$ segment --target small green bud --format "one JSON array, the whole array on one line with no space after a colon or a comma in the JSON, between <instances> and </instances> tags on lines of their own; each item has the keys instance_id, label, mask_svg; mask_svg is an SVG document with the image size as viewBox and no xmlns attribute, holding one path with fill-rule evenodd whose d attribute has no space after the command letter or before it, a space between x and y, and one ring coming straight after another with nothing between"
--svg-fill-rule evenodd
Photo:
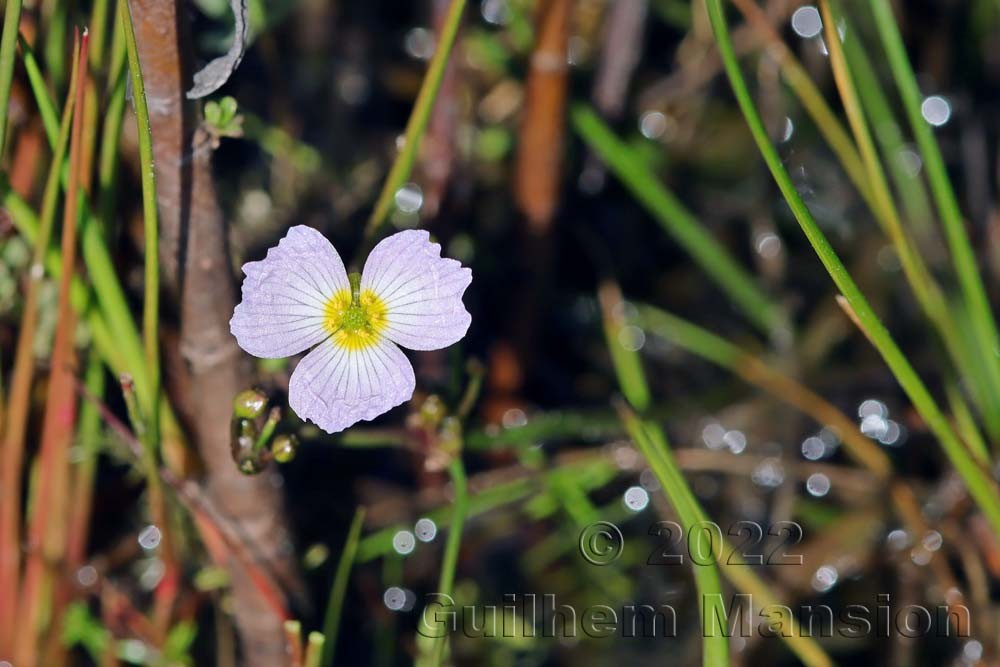
<instances>
[{"instance_id":1,"label":"small green bud","mask_svg":"<svg viewBox=\"0 0 1000 667\"><path fill-rule=\"evenodd\" d=\"M224 96L219 104L220 112L220 125L226 125L234 119L238 110L238 103L232 96Z\"/></svg>"},{"instance_id":2,"label":"small green bud","mask_svg":"<svg viewBox=\"0 0 1000 667\"><path fill-rule=\"evenodd\" d=\"M271 452L275 460L279 463L286 463L294 459L299 446L298 438L293 434L280 434L274 438L271 448Z\"/></svg>"},{"instance_id":3,"label":"small green bud","mask_svg":"<svg viewBox=\"0 0 1000 667\"><path fill-rule=\"evenodd\" d=\"M252 475L257 474L263 470L265 461L261 453L256 451L254 446L257 434L257 429L253 421L248 419L234 418L231 424L231 455L238 468L243 474Z\"/></svg>"},{"instance_id":4,"label":"small green bud","mask_svg":"<svg viewBox=\"0 0 1000 667\"><path fill-rule=\"evenodd\" d=\"M205 120L209 125L218 126L220 122L222 111L219 104L214 101L210 101L205 104L204 111Z\"/></svg>"},{"instance_id":5,"label":"small green bud","mask_svg":"<svg viewBox=\"0 0 1000 667\"><path fill-rule=\"evenodd\" d=\"M234 418L241 419L255 419L262 415L267 404L267 397L263 392L256 389L247 389L238 393L233 401L233 406Z\"/></svg>"},{"instance_id":6,"label":"small green bud","mask_svg":"<svg viewBox=\"0 0 1000 667\"><path fill-rule=\"evenodd\" d=\"M435 427L440 424L446 413L446 408L443 401L439 396L432 394L422 404L419 412L422 422L428 427Z\"/></svg>"}]
</instances>

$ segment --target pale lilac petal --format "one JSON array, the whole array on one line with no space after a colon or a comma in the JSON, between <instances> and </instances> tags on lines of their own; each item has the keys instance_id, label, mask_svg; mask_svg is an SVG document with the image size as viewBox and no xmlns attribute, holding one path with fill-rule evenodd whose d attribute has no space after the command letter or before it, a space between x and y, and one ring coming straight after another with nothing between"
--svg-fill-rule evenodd
<instances>
[{"instance_id":1,"label":"pale lilac petal","mask_svg":"<svg viewBox=\"0 0 1000 667\"><path fill-rule=\"evenodd\" d=\"M330 337L304 357L295 368L289 382L289 405L299 417L309 420L328 433L338 432L361 420L370 420L410 399L416 386L412 365L396 345L384 338L374 345L358 350L350 350L337 344Z\"/></svg>"},{"instance_id":2,"label":"pale lilac petal","mask_svg":"<svg viewBox=\"0 0 1000 667\"><path fill-rule=\"evenodd\" d=\"M242 299L230 321L230 329L241 347L250 354L266 358L280 358L302 352L330 335L323 326L325 305L335 293L350 287L343 262L329 241L318 230L305 226L293 226L277 246L270 249L263 261L244 263L243 270L246 276L242 286Z\"/></svg>"},{"instance_id":3,"label":"pale lilac petal","mask_svg":"<svg viewBox=\"0 0 1000 667\"><path fill-rule=\"evenodd\" d=\"M417 350L433 350L449 346L464 337L472 318L464 307L462 296L472 279L471 271L455 260L440 257L441 247L430 241L428 232L421 230L407 230L393 235L380 242L372 251L365 264L361 281L361 289L371 289L382 301L387 308L385 336L404 347Z\"/></svg>"}]
</instances>

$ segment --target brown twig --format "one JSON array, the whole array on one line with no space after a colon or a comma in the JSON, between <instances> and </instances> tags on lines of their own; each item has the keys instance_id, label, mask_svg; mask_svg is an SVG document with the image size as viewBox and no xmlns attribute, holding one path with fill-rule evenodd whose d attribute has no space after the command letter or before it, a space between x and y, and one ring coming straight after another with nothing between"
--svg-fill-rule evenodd
<instances>
[{"instance_id":1,"label":"brown twig","mask_svg":"<svg viewBox=\"0 0 1000 667\"><path fill-rule=\"evenodd\" d=\"M211 162L211 146L198 129L197 109L183 95L189 87L187 57L190 52L186 23L179 4L171 0L131 0L131 7L150 117L161 233L160 254L164 289L172 296L180 317L179 349L166 355L181 362L168 370L168 387L186 420L191 437L205 462L212 505L247 537L287 588L299 589L279 492L265 474L251 478L240 473L229 457L229 427L232 397L250 383L249 366L229 332L228 323L236 302L226 239L226 225L216 197ZM273 666L285 654L282 618L254 581L255 575L236 559L229 562L236 621L247 665Z\"/></svg>"},{"instance_id":2,"label":"brown twig","mask_svg":"<svg viewBox=\"0 0 1000 667\"><path fill-rule=\"evenodd\" d=\"M538 38L532 54L526 84L525 107L520 130L514 190L518 204L527 217L533 232L540 235L550 227L558 202L561 179L561 166L568 79L567 51L570 12L573 4L572 0L546 0L539 5Z\"/></svg>"},{"instance_id":3,"label":"brown twig","mask_svg":"<svg viewBox=\"0 0 1000 667\"><path fill-rule=\"evenodd\" d=\"M253 547L225 517L221 515L212 501L196 483L178 478L171 470L165 467L158 467L157 472L161 481L173 490L177 499L193 516L200 530L207 531L209 540L216 545L222 544L230 555L234 556L249 573L253 583L269 606L270 611L283 620L289 617L281 592L271 576L258 564L259 558L253 551ZM143 445L124 423L99 400L88 393L85 387L76 382L76 390L97 408L103 419L128 447L131 453L141 465L144 454Z\"/></svg>"}]
</instances>

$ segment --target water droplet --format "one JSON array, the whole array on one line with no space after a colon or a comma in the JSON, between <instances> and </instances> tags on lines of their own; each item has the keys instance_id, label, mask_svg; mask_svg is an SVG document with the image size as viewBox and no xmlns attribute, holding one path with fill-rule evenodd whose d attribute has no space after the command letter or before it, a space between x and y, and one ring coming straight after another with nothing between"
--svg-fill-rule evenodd
<instances>
[{"instance_id":1,"label":"water droplet","mask_svg":"<svg viewBox=\"0 0 1000 667\"><path fill-rule=\"evenodd\" d=\"M149 653L143 641L135 639L122 639L117 642L120 658L130 663L137 664L146 664Z\"/></svg>"},{"instance_id":2,"label":"water droplet","mask_svg":"<svg viewBox=\"0 0 1000 667\"><path fill-rule=\"evenodd\" d=\"M878 439L880 443L887 445L893 445L902 444L903 429L898 423L892 420L887 420L885 431Z\"/></svg>"},{"instance_id":3,"label":"water droplet","mask_svg":"<svg viewBox=\"0 0 1000 667\"><path fill-rule=\"evenodd\" d=\"M825 453L827 455L832 454L839 447L840 441L836 431L828 427L824 427L819 433L818 436L823 442L826 448Z\"/></svg>"},{"instance_id":4,"label":"water droplet","mask_svg":"<svg viewBox=\"0 0 1000 667\"><path fill-rule=\"evenodd\" d=\"M910 545L910 539L908 533L901 529L894 529L887 535L886 540L887 546L894 551L900 551Z\"/></svg>"},{"instance_id":5,"label":"water droplet","mask_svg":"<svg viewBox=\"0 0 1000 667\"><path fill-rule=\"evenodd\" d=\"M783 466L778 458L770 457L763 460L755 469L752 474L752 480L756 485L774 488L781 485L784 480L784 473Z\"/></svg>"},{"instance_id":6,"label":"water droplet","mask_svg":"<svg viewBox=\"0 0 1000 667\"><path fill-rule=\"evenodd\" d=\"M645 343L645 334L642 329L634 325L628 325L621 328L618 333L618 342L627 350L633 352L641 350Z\"/></svg>"},{"instance_id":7,"label":"water droplet","mask_svg":"<svg viewBox=\"0 0 1000 667\"><path fill-rule=\"evenodd\" d=\"M758 235L756 241L756 249L759 254L766 259L772 259L776 257L780 254L782 247L782 243L779 237L775 234L771 232L767 232Z\"/></svg>"},{"instance_id":8,"label":"water droplet","mask_svg":"<svg viewBox=\"0 0 1000 667\"><path fill-rule=\"evenodd\" d=\"M647 111L642 114L640 118L639 128L644 137L648 139L657 139L663 136L666 131L668 123L667 118L661 111Z\"/></svg>"},{"instance_id":9,"label":"water droplet","mask_svg":"<svg viewBox=\"0 0 1000 667\"><path fill-rule=\"evenodd\" d=\"M90 587L97 583L98 577L98 572L93 566L87 565L78 569L77 574L77 582L84 587Z\"/></svg>"},{"instance_id":10,"label":"water droplet","mask_svg":"<svg viewBox=\"0 0 1000 667\"><path fill-rule=\"evenodd\" d=\"M161 540L161 533L158 527L154 525L149 525L140 532L137 539L139 544L143 549L150 550L157 548Z\"/></svg>"},{"instance_id":11,"label":"water droplet","mask_svg":"<svg viewBox=\"0 0 1000 667\"><path fill-rule=\"evenodd\" d=\"M784 122L785 122L781 141L785 142L789 141L792 137L794 133L794 123L790 117L786 117Z\"/></svg>"},{"instance_id":12,"label":"water droplet","mask_svg":"<svg viewBox=\"0 0 1000 667\"><path fill-rule=\"evenodd\" d=\"M743 432L736 430L731 430L726 432L723 438L724 443L730 450L733 454L739 454L746 450L747 442L746 437Z\"/></svg>"},{"instance_id":13,"label":"water droplet","mask_svg":"<svg viewBox=\"0 0 1000 667\"><path fill-rule=\"evenodd\" d=\"M158 558L149 559L146 566L139 576L139 584L142 589L148 591L153 591L161 582L165 573L165 566L162 560Z\"/></svg>"},{"instance_id":14,"label":"water droplet","mask_svg":"<svg viewBox=\"0 0 1000 667\"><path fill-rule=\"evenodd\" d=\"M929 530L924 536L921 541L922 546L929 551L934 552L939 550L943 543L943 537L937 530Z\"/></svg>"},{"instance_id":15,"label":"water droplet","mask_svg":"<svg viewBox=\"0 0 1000 667\"><path fill-rule=\"evenodd\" d=\"M911 561L918 566L924 566L928 564L932 557L932 552L922 547L916 547L911 552Z\"/></svg>"},{"instance_id":16,"label":"water droplet","mask_svg":"<svg viewBox=\"0 0 1000 667\"><path fill-rule=\"evenodd\" d=\"M872 415L877 415L881 417L888 417L888 409L884 403L875 399L867 399L859 405L858 412L859 419Z\"/></svg>"},{"instance_id":17,"label":"water droplet","mask_svg":"<svg viewBox=\"0 0 1000 667\"><path fill-rule=\"evenodd\" d=\"M802 455L807 459L813 461L819 460L825 455L826 449L826 444L818 437L812 436L807 438L802 442L801 447Z\"/></svg>"},{"instance_id":18,"label":"water droplet","mask_svg":"<svg viewBox=\"0 0 1000 667\"><path fill-rule=\"evenodd\" d=\"M806 485L807 490L813 497L823 497L828 493L831 487L830 479L825 474L819 473L814 473L807 478Z\"/></svg>"},{"instance_id":19,"label":"water droplet","mask_svg":"<svg viewBox=\"0 0 1000 667\"><path fill-rule=\"evenodd\" d=\"M641 486L648 491L655 492L661 488L659 481L651 469L644 469L640 474L639 479Z\"/></svg>"},{"instance_id":20,"label":"water droplet","mask_svg":"<svg viewBox=\"0 0 1000 667\"><path fill-rule=\"evenodd\" d=\"M427 60L432 57L435 49L435 38L433 33L425 28L421 27L415 27L407 32L404 41L404 47L408 55L419 60Z\"/></svg>"},{"instance_id":21,"label":"water droplet","mask_svg":"<svg viewBox=\"0 0 1000 667\"><path fill-rule=\"evenodd\" d=\"M433 540L437 533L437 527L435 522L429 518L421 518L416 522L414 531L417 538L418 539L423 542L429 542Z\"/></svg>"},{"instance_id":22,"label":"water droplet","mask_svg":"<svg viewBox=\"0 0 1000 667\"><path fill-rule=\"evenodd\" d=\"M806 38L812 38L820 34L822 30L822 20L819 12L814 6L802 6L793 13L791 20L792 29L801 37Z\"/></svg>"},{"instance_id":23,"label":"water droplet","mask_svg":"<svg viewBox=\"0 0 1000 667\"><path fill-rule=\"evenodd\" d=\"M481 4L481 14L486 22L496 25L505 25L509 20L510 11L507 0L484 0Z\"/></svg>"},{"instance_id":24,"label":"water droplet","mask_svg":"<svg viewBox=\"0 0 1000 667\"><path fill-rule=\"evenodd\" d=\"M393 611L399 611L403 609L406 601L406 593L402 588L393 586L385 590L383 597L383 601L386 607Z\"/></svg>"},{"instance_id":25,"label":"water droplet","mask_svg":"<svg viewBox=\"0 0 1000 667\"><path fill-rule=\"evenodd\" d=\"M399 210L405 213L415 213L419 211L423 203L423 193L419 186L414 183L407 183L395 192L394 199L395 203Z\"/></svg>"},{"instance_id":26,"label":"water droplet","mask_svg":"<svg viewBox=\"0 0 1000 667\"><path fill-rule=\"evenodd\" d=\"M649 502L649 495L643 487L639 486L632 486L625 491L623 499L627 508L633 511L637 512L641 511L647 507Z\"/></svg>"},{"instance_id":27,"label":"water droplet","mask_svg":"<svg viewBox=\"0 0 1000 667\"><path fill-rule=\"evenodd\" d=\"M812 580L812 585L815 590L819 592L827 592L837 583L839 576L838 570L834 567L830 565L822 565L815 573Z\"/></svg>"},{"instance_id":28,"label":"water droplet","mask_svg":"<svg viewBox=\"0 0 1000 667\"><path fill-rule=\"evenodd\" d=\"M866 416L861 420L860 429L866 436L875 439L879 439L884 437L888 430L888 422L880 415L871 414Z\"/></svg>"},{"instance_id":29,"label":"water droplet","mask_svg":"<svg viewBox=\"0 0 1000 667\"><path fill-rule=\"evenodd\" d=\"M415 549L415 536L409 531L403 530L397 532L394 536L392 542L394 550L401 555L408 555Z\"/></svg>"},{"instance_id":30,"label":"water droplet","mask_svg":"<svg viewBox=\"0 0 1000 667\"><path fill-rule=\"evenodd\" d=\"M616 464L621 469L628 470L635 468L639 462L639 454L630 446L620 444L612 448L612 456Z\"/></svg>"},{"instance_id":31,"label":"water droplet","mask_svg":"<svg viewBox=\"0 0 1000 667\"><path fill-rule=\"evenodd\" d=\"M983 646L978 640L971 640L964 645L963 650L963 656L968 660L975 662L981 660L983 653Z\"/></svg>"},{"instance_id":32,"label":"water droplet","mask_svg":"<svg viewBox=\"0 0 1000 667\"><path fill-rule=\"evenodd\" d=\"M720 449L727 445L724 439L727 432L725 428L720 424L716 422L712 422L704 426L702 433L702 438L706 445L711 449Z\"/></svg>"},{"instance_id":33,"label":"water droplet","mask_svg":"<svg viewBox=\"0 0 1000 667\"><path fill-rule=\"evenodd\" d=\"M513 428L524 427L528 422L527 416L523 410L518 408L512 408L507 410L506 410L502 416L501 421L504 428Z\"/></svg>"},{"instance_id":34,"label":"water droplet","mask_svg":"<svg viewBox=\"0 0 1000 667\"><path fill-rule=\"evenodd\" d=\"M940 127L947 123L950 118L952 109L948 100L942 96L934 95L926 98L921 105L921 113L923 117L927 122L936 127Z\"/></svg>"}]
</instances>

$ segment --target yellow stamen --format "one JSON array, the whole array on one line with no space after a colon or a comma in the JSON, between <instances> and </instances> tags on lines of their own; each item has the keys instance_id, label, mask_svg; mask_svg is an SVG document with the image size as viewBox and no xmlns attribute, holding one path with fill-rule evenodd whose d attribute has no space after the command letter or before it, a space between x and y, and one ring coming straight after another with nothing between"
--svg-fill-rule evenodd
<instances>
[{"instance_id":1,"label":"yellow stamen","mask_svg":"<svg viewBox=\"0 0 1000 667\"><path fill-rule=\"evenodd\" d=\"M353 351L360 350L377 344L387 323L387 307L372 290L361 290L355 298L350 289L345 289L332 296L327 303L325 309L325 326L332 336L333 342L343 348Z\"/></svg>"}]
</instances>

